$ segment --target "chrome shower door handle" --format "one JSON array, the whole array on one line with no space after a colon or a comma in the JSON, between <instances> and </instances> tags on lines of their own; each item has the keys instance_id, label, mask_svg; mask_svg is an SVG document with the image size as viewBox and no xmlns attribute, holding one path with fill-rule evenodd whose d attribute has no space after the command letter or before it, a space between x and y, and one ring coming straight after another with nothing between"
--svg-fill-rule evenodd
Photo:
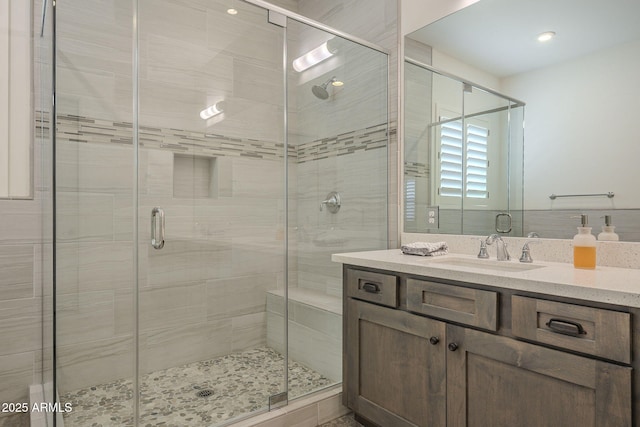
<instances>
[{"instance_id":1,"label":"chrome shower door handle","mask_svg":"<svg viewBox=\"0 0 640 427\"><path fill-rule=\"evenodd\" d=\"M165 239L164 241L165 233L165 217L163 209L158 207L154 207L151 212L151 244L154 249L161 249L164 247ZM161 220L158 227L158 217Z\"/></svg>"}]
</instances>

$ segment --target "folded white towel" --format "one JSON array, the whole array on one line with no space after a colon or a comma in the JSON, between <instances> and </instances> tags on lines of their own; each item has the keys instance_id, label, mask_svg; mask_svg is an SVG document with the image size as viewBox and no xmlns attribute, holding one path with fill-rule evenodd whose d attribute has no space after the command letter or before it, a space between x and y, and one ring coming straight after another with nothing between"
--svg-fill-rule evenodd
<instances>
[{"instance_id":1,"label":"folded white towel","mask_svg":"<svg viewBox=\"0 0 640 427\"><path fill-rule=\"evenodd\" d=\"M424 256L433 256L444 255L448 253L448 246L446 242L438 242L434 243L426 242L416 242L407 244L401 246L401 250L404 254Z\"/></svg>"}]
</instances>

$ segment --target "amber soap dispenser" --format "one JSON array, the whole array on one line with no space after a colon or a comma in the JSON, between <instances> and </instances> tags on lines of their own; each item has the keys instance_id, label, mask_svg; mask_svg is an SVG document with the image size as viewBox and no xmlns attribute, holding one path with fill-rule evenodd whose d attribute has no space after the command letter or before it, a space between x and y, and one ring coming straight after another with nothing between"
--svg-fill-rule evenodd
<instances>
[{"instance_id":1,"label":"amber soap dispenser","mask_svg":"<svg viewBox=\"0 0 640 427\"><path fill-rule=\"evenodd\" d=\"M578 232L573 239L574 265L575 268L588 269L595 269L596 265L596 237L591 232L592 228L588 226L588 216L584 214L580 215L581 221L581 227L577 227Z\"/></svg>"}]
</instances>

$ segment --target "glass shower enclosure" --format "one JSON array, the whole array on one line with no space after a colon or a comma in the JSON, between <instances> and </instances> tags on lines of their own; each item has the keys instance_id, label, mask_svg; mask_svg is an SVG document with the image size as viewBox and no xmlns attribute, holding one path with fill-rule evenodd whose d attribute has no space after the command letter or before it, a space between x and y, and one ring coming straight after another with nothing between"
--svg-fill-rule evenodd
<instances>
[{"instance_id":1,"label":"glass shower enclosure","mask_svg":"<svg viewBox=\"0 0 640 427\"><path fill-rule=\"evenodd\" d=\"M404 231L419 233L483 235L497 234L509 236L521 236L523 227L524 116L525 104L500 93L405 57L404 219Z\"/></svg>"},{"instance_id":2,"label":"glass shower enclosure","mask_svg":"<svg viewBox=\"0 0 640 427\"><path fill-rule=\"evenodd\" d=\"M55 388L61 402L73 405L60 422L66 426L107 425L223 425L341 382L341 268L330 261L331 253L387 248L387 54L382 49L263 1L191 0L67 0L54 3L55 23Z\"/></svg>"}]
</instances>

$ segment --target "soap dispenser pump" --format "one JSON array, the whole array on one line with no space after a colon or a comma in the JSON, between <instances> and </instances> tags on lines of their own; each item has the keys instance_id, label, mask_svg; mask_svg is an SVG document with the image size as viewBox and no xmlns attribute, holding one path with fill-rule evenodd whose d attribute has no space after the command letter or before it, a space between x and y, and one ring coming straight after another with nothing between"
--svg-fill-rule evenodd
<instances>
[{"instance_id":1,"label":"soap dispenser pump","mask_svg":"<svg viewBox=\"0 0 640 427\"><path fill-rule=\"evenodd\" d=\"M574 268L589 269L595 269L596 263L596 238L591 232L592 228L588 226L588 216L584 214L580 215L581 221L581 227L577 227L578 232L573 239L574 263Z\"/></svg>"},{"instance_id":2,"label":"soap dispenser pump","mask_svg":"<svg viewBox=\"0 0 640 427\"><path fill-rule=\"evenodd\" d=\"M603 241L619 241L619 236L615 232L615 226L611 225L611 215L605 215L605 224L602 228L602 232L598 234L598 240Z\"/></svg>"}]
</instances>

